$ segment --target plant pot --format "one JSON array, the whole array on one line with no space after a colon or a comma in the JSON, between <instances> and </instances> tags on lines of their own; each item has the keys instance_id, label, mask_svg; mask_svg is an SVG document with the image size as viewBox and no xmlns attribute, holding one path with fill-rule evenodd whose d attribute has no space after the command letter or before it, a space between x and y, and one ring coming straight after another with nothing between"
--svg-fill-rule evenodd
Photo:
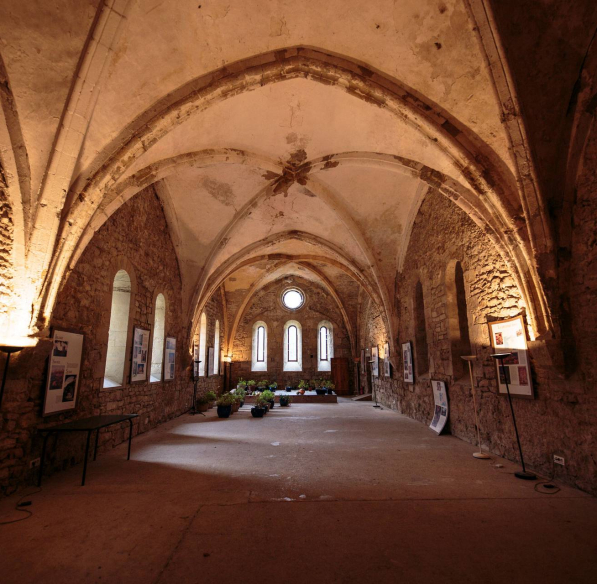
<instances>
[{"instance_id":1,"label":"plant pot","mask_svg":"<svg viewBox=\"0 0 597 584\"><path fill-rule=\"evenodd\" d=\"M233 405L232 403L232 413L234 413L238 411L240 406L241 405L237 402L236 401Z\"/></svg>"},{"instance_id":2,"label":"plant pot","mask_svg":"<svg viewBox=\"0 0 597 584\"><path fill-rule=\"evenodd\" d=\"M213 402L209 402L208 407L210 409L211 409L215 406L215 402L211 401Z\"/></svg>"},{"instance_id":3,"label":"plant pot","mask_svg":"<svg viewBox=\"0 0 597 584\"><path fill-rule=\"evenodd\" d=\"M290 402L288 398L282 397L280 399L279 405L282 407L288 407L290 404Z\"/></svg>"},{"instance_id":4,"label":"plant pot","mask_svg":"<svg viewBox=\"0 0 597 584\"><path fill-rule=\"evenodd\" d=\"M243 399L240 403L240 405L239 407L241 407L241 409L244 405L245 401Z\"/></svg>"},{"instance_id":5,"label":"plant pot","mask_svg":"<svg viewBox=\"0 0 597 584\"><path fill-rule=\"evenodd\" d=\"M230 405L226 406L218 405L217 408L217 414L219 418L229 418L232 412L232 406Z\"/></svg>"},{"instance_id":6,"label":"plant pot","mask_svg":"<svg viewBox=\"0 0 597 584\"><path fill-rule=\"evenodd\" d=\"M209 408L209 404L207 403L203 404L197 404L196 409L200 412L206 412Z\"/></svg>"},{"instance_id":7,"label":"plant pot","mask_svg":"<svg viewBox=\"0 0 597 584\"><path fill-rule=\"evenodd\" d=\"M326 389L321 389L319 388L315 390L317 395L325 395L326 393Z\"/></svg>"},{"instance_id":8,"label":"plant pot","mask_svg":"<svg viewBox=\"0 0 597 584\"><path fill-rule=\"evenodd\" d=\"M267 403L265 406L264 404L263 410L264 408L264 413L268 413L269 411L269 406Z\"/></svg>"},{"instance_id":9,"label":"plant pot","mask_svg":"<svg viewBox=\"0 0 597 584\"><path fill-rule=\"evenodd\" d=\"M269 401L270 407L270 409L273 409L275 405L275 400L271 400Z\"/></svg>"},{"instance_id":10,"label":"plant pot","mask_svg":"<svg viewBox=\"0 0 597 584\"><path fill-rule=\"evenodd\" d=\"M330 388L327 389L327 394L329 395L333 395L333 390Z\"/></svg>"},{"instance_id":11,"label":"plant pot","mask_svg":"<svg viewBox=\"0 0 597 584\"><path fill-rule=\"evenodd\" d=\"M251 413L252 417L257 418L263 418L266 411L262 408L252 407L251 409Z\"/></svg>"}]
</instances>

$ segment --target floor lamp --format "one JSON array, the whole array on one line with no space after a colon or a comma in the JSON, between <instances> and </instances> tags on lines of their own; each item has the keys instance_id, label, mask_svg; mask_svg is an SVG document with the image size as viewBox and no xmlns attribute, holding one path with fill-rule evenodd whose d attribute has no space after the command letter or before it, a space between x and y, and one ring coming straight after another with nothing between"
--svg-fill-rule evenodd
<instances>
[{"instance_id":1,"label":"floor lamp","mask_svg":"<svg viewBox=\"0 0 597 584\"><path fill-rule=\"evenodd\" d=\"M537 476L533 473L526 471L522 450L513 407L511 396L509 389L508 377L504 369L503 360L510 356L512 353L498 353L490 355L499 363L499 367L504 373L504 379L513 421L522 467L522 472L516 472L514 473L517 478L528 480L536 480Z\"/></svg>"},{"instance_id":2,"label":"floor lamp","mask_svg":"<svg viewBox=\"0 0 597 584\"><path fill-rule=\"evenodd\" d=\"M8 371L10 362L10 358L11 354L21 351L25 347L9 346L0 346L0 352L6 353L6 358L2 380L0 388L0 407L1 407L5 386Z\"/></svg>"},{"instance_id":3,"label":"floor lamp","mask_svg":"<svg viewBox=\"0 0 597 584\"><path fill-rule=\"evenodd\" d=\"M461 358L468 362L469 371L471 382L471 388L473 400L475 419L478 446L480 451L473 453L473 456L478 459L490 459L490 456L482 451L480 436L480 430L476 402L474 380L473 375L472 362L476 357L472 355L470 356L462 356Z\"/></svg>"},{"instance_id":4,"label":"floor lamp","mask_svg":"<svg viewBox=\"0 0 597 584\"><path fill-rule=\"evenodd\" d=\"M192 407L190 411L190 415L194 415L199 414L205 416L205 414L197 410L196 403L197 384L198 380L197 369L198 371L198 365L202 362L198 360L194 360L193 375L194 388L193 395L193 402Z\"/></svg>"}]
</instances>

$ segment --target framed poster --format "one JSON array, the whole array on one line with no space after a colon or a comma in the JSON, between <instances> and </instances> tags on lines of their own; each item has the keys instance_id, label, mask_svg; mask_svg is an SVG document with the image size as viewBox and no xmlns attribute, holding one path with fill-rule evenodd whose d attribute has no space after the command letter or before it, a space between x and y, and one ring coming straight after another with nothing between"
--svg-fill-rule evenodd
<instances>
[{"instance_id":1,"label":"framed poster","mask_svg":"<svg viewBox=\"0 0 597 584\"><path fill-rule=\"evenodd\" d=\"M133 348L131 374L131 382L145 381L147 378L147 371L148 351L150 331L139 327L135 327L133 337Z\"/></svg>"},{"instance_id":2,"label":"framed poster","mask_svg":"<svg viewBox=\"0 0 597 584\"><path fill-rule=\"evenodd\" d=\"M371 357L372 375L375 377L379 377L379 361L378 348L379 347L375 346L371 348Z\"/></svg>"},{"instance_id":3,"label":"framed poster","mask_svg":"<svg viewBox=\"0 0 597 584\"><path fill-rule=\"evenodd\" d=\"M164 374L164 378L166 381L174 379L175 375L175 365L176 343L176 338L172 337L166 337L165 355Z\"/></svg>"},{"instance_id":4,"label":"framed poster","mask_svg":"<svg viewBox=\"0 0 597 584\"><path fill-rule=\"evenodd\" d=\"M436 381L432 380L431 383L434 396L434 415L430 427L433 430L439 435L443 430L447 421L448 415L448 405L446 387L444 381Z\"/></svg>"},{"instance_id":5,"label":"framed poster","mask_svg":"<svg viewBox=\"0 0 597 584\"><path fill-rule=\"evenodd\" d=\"M499 393L506 394L506 379L508 383L511 395L533 399L533 393L524 322L521 315L513 318L501 321L489 322L491 343L496 353L511 353L511 356L503 360L503 368L496 359Z\"/></svg>"},{"instance_id":6,"label":"framed poster","mask_svg":"<svg viewBox=\"0 0 597 584\"><path fill-rule=\"evenodd\" d=\"M47 385L44 400L42 415L45 416L75 409L77 397L84 335L80 334L55 330L53 336L53 346L48 365Z\"/></svg>"},{"instance_id":7,"label":"framed poster","mask_svg":"<svg viewBox=\"0 0 597 584\"><path fill-rule=\"evenodd\" d=\"M390 351L389 342L384 343L384 362L383 360L384 375L386 378L390 378L391 376Z\"/></svg>"},{"instance_id":8,"label":"framed poster","mask_svg":"<svg viewBox=\"0 0 597 584\"><path fill-rule=\"evenodd\" d=\"M207 374L209 376L214 375L214 347L209 347L208 350Z\"/></svg>"},{"instance_id":9,"label":"framed poster","mask_svg":"<svg viewBox=\"0 0 597 584\"><path fill-rule=\"evenodd\" d=\"M410 341L402 344L403 363L404 369L403 378L404 382L409 383L414 383L414 370L413 361L412 344Z\"/></svg>"}]
</instances>

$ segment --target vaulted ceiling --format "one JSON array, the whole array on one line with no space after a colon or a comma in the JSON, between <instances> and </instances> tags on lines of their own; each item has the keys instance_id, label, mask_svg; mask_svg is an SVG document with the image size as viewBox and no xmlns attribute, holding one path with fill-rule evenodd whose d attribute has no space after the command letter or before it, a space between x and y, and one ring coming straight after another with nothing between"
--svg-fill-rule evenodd
<instances>
[{"instance_id":1,"label":"vaulted ceiling","mask_svg":"<svg viewBox=\"0 0 597 584\"><path fill-rule=\"evenodd\" d=\"M390 314L393 282L401 267L415 215L429 187L444 193L480 223L515 270L540 330L550 327L536 254L553 248L529 147L490 4L481 0L331 0L326 2L179 0L63 0L51 3L32 0L19 3L0 2L0 72L6 81L1 158L22 239L15 247L15 266L22 265L29 287L21 308L40 325L49 317L57 290L95 232L121 204L151 184L163 203L181 269L185 307L192 319L220 285L245 295L244 306L256 289L286 275L299 274L331 287L341 277L353 283L340 289L362 289ZM577 48L566 57L573 67L590 40L589 25L578 29ZM585 21L597 22L597 10L583 12ZM338 301L346 311L349 301L338 292ZM504 7L497 7L498 20L504 21ZM527 17L540 8L532 2Z\"/></svg>"}]
</instances>

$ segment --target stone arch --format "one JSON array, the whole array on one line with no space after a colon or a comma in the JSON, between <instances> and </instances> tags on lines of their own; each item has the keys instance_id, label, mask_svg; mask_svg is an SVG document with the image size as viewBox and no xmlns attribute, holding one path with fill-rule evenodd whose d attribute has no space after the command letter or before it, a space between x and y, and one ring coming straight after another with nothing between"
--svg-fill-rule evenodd
<instances>
[{"instance_id":1,"label":"stone arch","mask_svg":"<svg viewBox=\"0 0 597 584\"><path fill-rule=\"evenodd\" d=\"M58 246L39 303L44 305L44 314L51 310L54 296L51 281L61 278L81 232L105 194L111 190L125 171L143 152L146 144L156 142L187 116L253 87L299 77L326 84L338 85L355 97L385 108L413 126L448 155L467 178L476 195L488 205L492 215L501 217L509 227L506 238L518 267L517 272L529 302L538 332L550 329L550 314L536 267L527 224L521 218L516 182L503 163L476 135L434 104L425 102L398 82L347 58L306 47L293 47L247 59L191 81L170 94L131 123L112 144L125 144L117 150L112 146L100 154L87 173L74 182L69 197L72 206L65 212Z\"/></svg>"}]
</instances>

